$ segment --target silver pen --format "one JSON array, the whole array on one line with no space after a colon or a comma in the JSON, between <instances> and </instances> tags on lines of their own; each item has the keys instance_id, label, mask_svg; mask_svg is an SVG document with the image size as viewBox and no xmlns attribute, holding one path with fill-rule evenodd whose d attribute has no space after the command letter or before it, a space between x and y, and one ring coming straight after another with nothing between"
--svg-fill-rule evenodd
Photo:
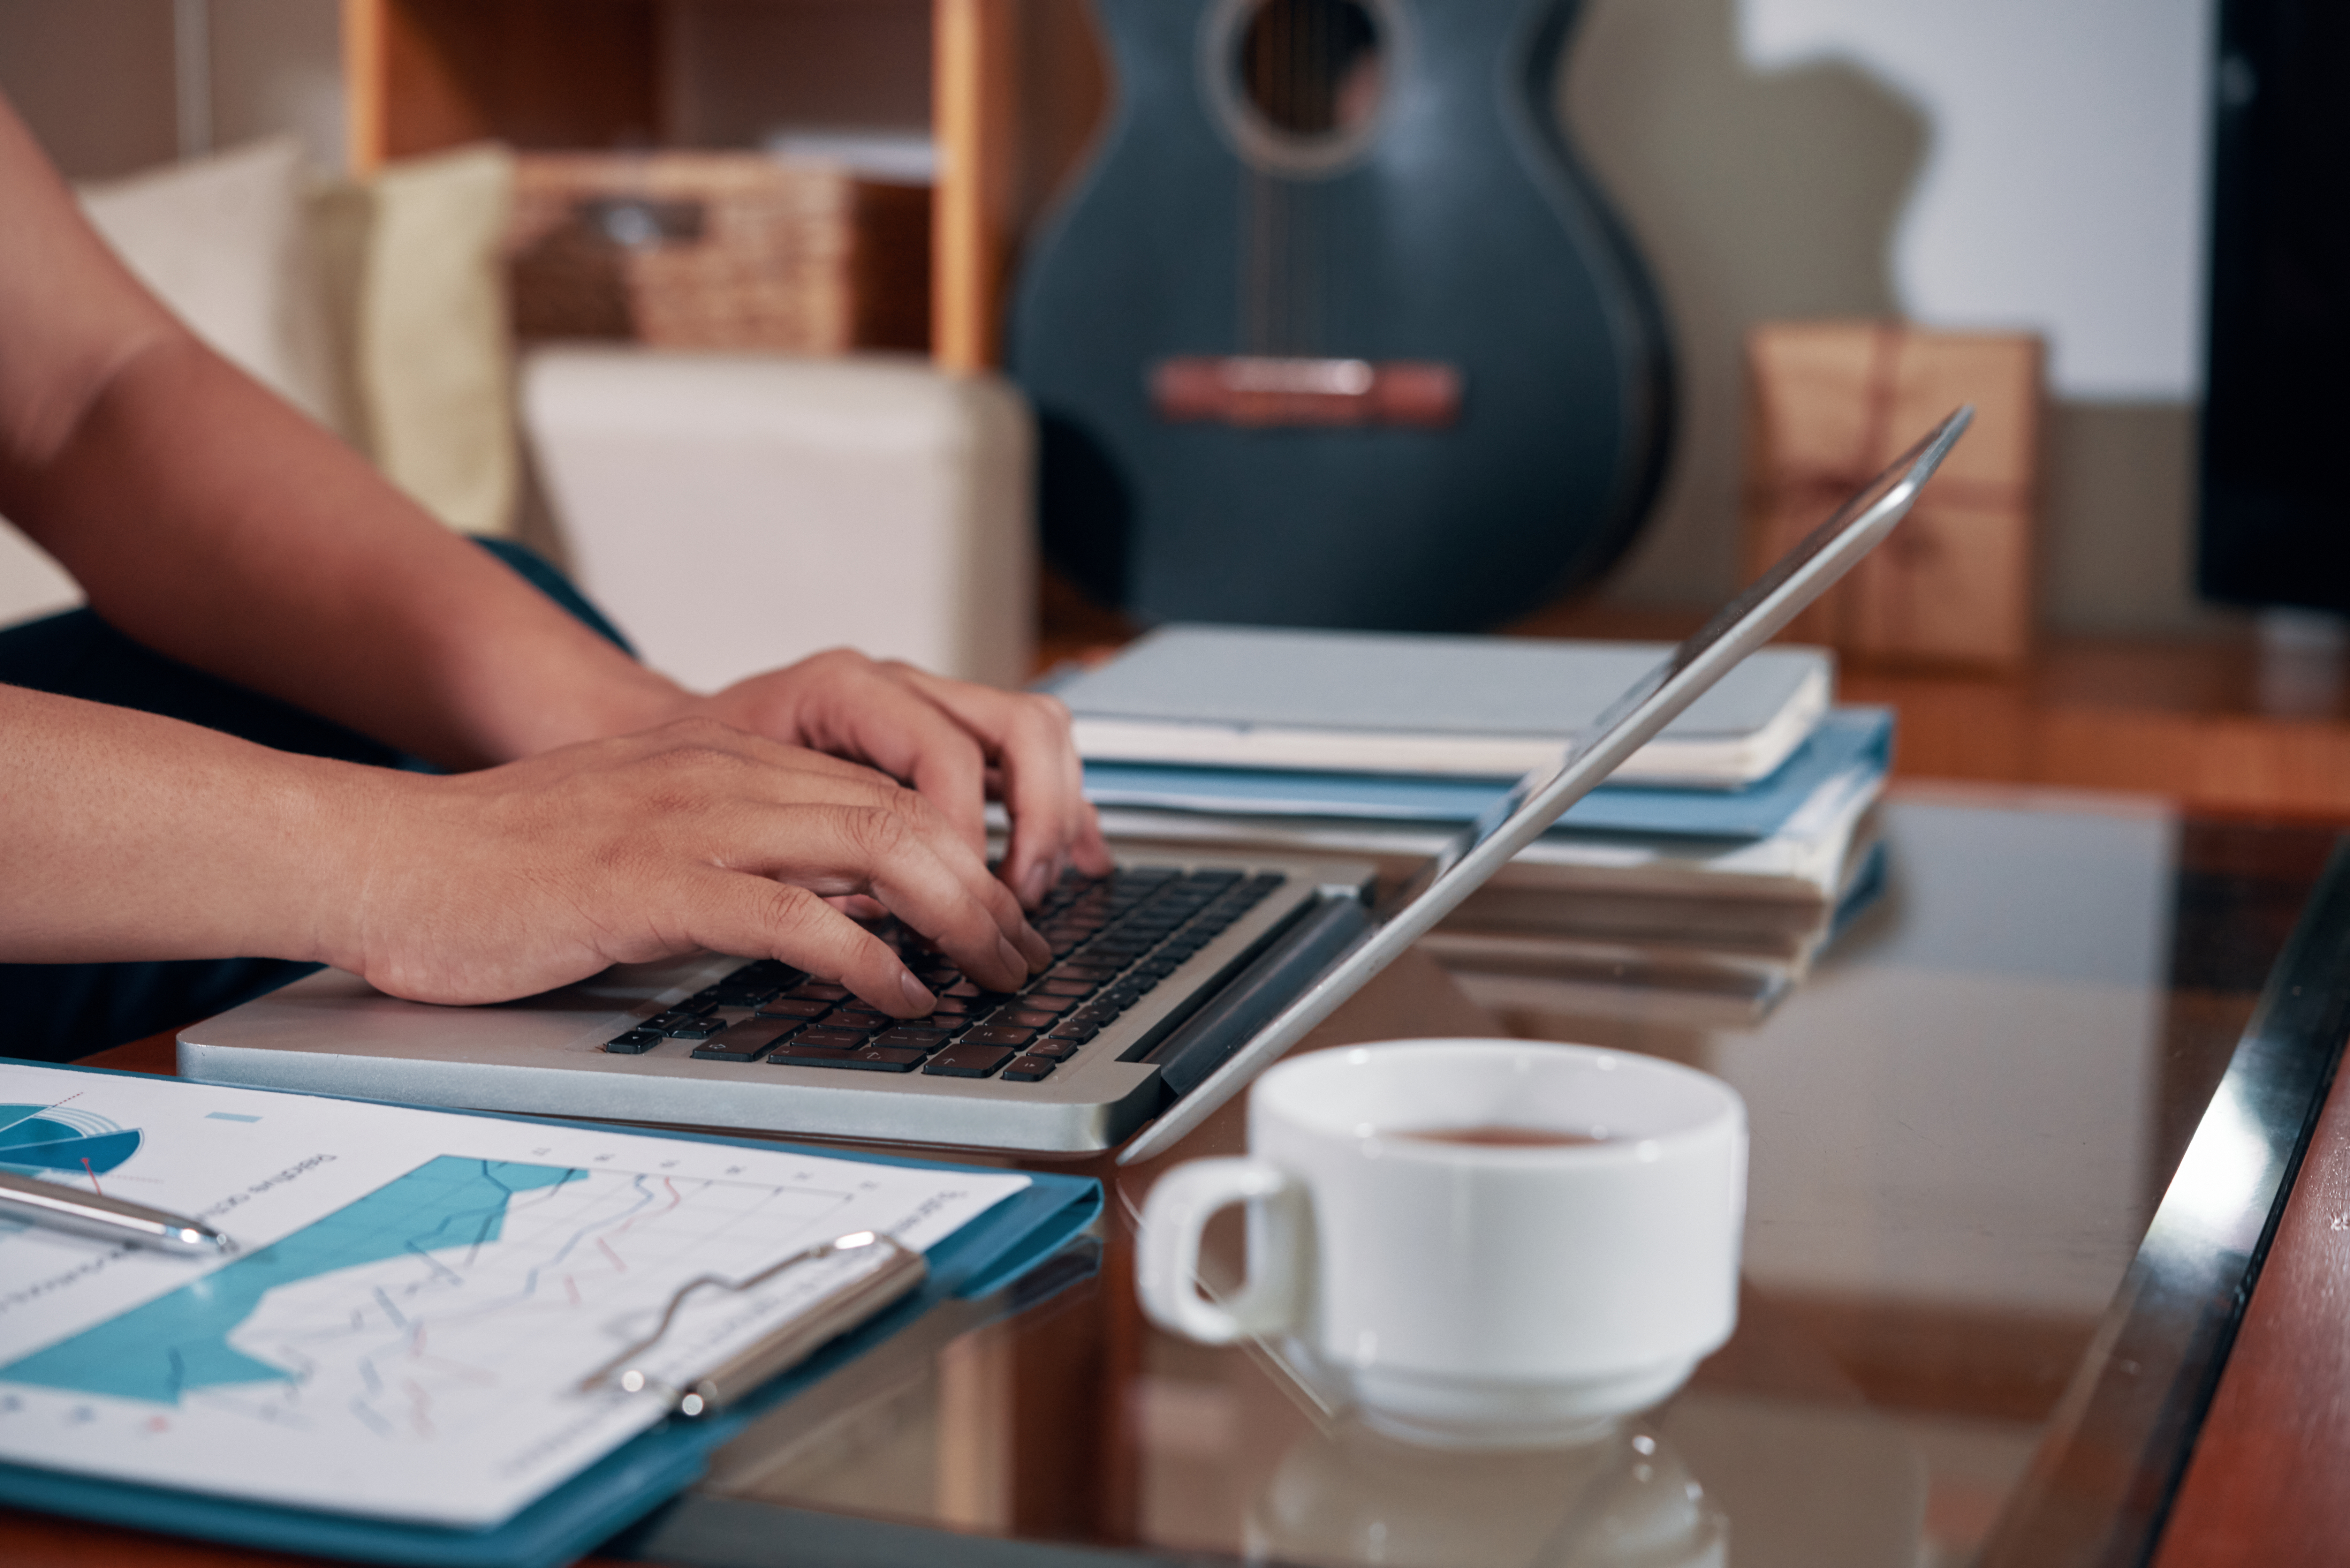
<instances>
[{"instance_id":1,"label":"silver pen","mask_svg":"<svg viewBox=\"0 0 2350 1568\"><path fill-rule=\"evenodd\" d=\"M234 1244L224 1235L200 1221L146 1206L0 1172L0 1214L54 1229L145 1246L182 1255L220 1256L232 1251Z\"/></svg>"}]
</instances>

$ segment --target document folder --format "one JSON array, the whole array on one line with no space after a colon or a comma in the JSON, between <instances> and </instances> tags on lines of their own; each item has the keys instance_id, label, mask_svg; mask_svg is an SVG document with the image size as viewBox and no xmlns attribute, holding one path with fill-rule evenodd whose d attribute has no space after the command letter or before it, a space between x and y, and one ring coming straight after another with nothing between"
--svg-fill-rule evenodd
<instances>
[{"instance_id":1,"label":"document folder","mask_svg":"<svg viewBox=\"0 0 2350 1568\"><path fill-rule=\"evenodd\" d=\"M501 1522L484 1529L452 1528L271 1505L19 1465L0 1465L0 1504L255 1548L380 1563L428 1563L459 1568L539 1568L573 1560L650 1512L701 1476L711 1454L762 1416L884 1341L948 1297L983 1298L1005 1290L1092 1226L1102 1208L1101 1186L1090 1179L1024 1171L1029 1184L925 1250L920 1281L879 1311L774 1379L696 1418L676 1414L594 1461ZM630 1127L629 1135L924 1170L955 1170L951 1163L842 1153L812 1147ZM533 1127L581 1128L593 1124L531 1120Z\"/></svg>"}]
</instances>

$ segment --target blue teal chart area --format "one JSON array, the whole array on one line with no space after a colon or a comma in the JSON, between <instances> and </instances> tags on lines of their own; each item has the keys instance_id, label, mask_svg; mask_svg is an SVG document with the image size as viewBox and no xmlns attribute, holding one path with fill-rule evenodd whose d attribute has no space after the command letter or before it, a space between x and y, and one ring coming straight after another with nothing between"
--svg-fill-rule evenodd
<instances>
[{"instance_id":1,"label":"blue teal chart area","mask_svg":"<svg viewBox=\"0 0 2350 1568\"><path fill-rule=\"evenodd\" d=\"M192 1389L296 1378L299 1368L264 1362L235 1348L229 1339L272 1290L387 1259L425 1258L437 1250L462 1246L474 1251L501 1240L509 1202L515 1195L587 1178L582 1169L442 1156L335 1213L159 1300L1 1368L0 1380L174 1406Z\"/></svg>"},{"instance_id":2,"label":"blue teal chart area","mask_svg":"<svg viewBox=\"0 0 2350 1568\"><path fill-rule=\"evenodd\" d=\"M116 1168L139 1150L143 1136L139 1129L123 1127L109 1118L67 1106L0 1104L0 1169L105 1174Z\"/></svg>"}]
</instances>

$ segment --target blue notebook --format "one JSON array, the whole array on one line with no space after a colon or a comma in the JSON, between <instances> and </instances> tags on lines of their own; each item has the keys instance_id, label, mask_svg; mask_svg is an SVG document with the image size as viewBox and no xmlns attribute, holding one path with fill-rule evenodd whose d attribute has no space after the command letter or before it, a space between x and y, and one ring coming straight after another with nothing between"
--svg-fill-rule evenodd
<instances>
[{"instance_id":1,"label":"blue notebook","mask_svg":"<svg viewBox=\"0 0 2350 1568\"><path fill-rule=\"evenodd\" d=\"M1351 818L1409 822L1468 823L1506 794L1510 781L1093 762L1084 768L1087 795L1097 805L1232 815ZM1883 773L1889 768L1894 726L1891 709L1856 706L1833 709L1786 762L1767 778L1741 789L1711 791L1615 784L1602 785L1574 805L1552 830L1752 839L1772 837L1824 787L1856 769Z\"/></svg>"},{"instance_id":2,"label":"blue notebook","mask_svg":"<svg viewBox=\"0 0 2350 1568\"><path fill-rule=\"evenodd\" d=\"M626 1439L493 1525L467 1528L320 1511L17 1464L0 1464L0 1503L249 1547L383 1563L426 1563L465 1568L537 1568L572 1560L650 1512L701 1475L712 1452L770 1409L881 1342L948 1297L981 1298L1003 1290L1064 1248L1095 1221L1102 1205L1100 1184L1088 1179L1025 1171L1026 1184L922 1248L930 1272L920 1287L752 1395L702 1420L667 1419ZM107 1125L109 1102L149 1106L151 1125L155 1094L183 1088L257 1097L248 1108L321 1120L362 1103L251 1090L225 1091L144 1075L0 1061L0 1067L86 1075L94 1087L48 1105L0 1106L1 1160L22 1168L74 1168L48 1158L56 1145L106 1151L88 1169L108 1179L143 1137L140 1128ZM602 1142L651 1138L680 1148L681 1162L723 1160L725 1150L825 1162L853 1161L882 1187L926 1171L977 1183L1004 1176L940 1162L859 1156L773 1142L435 1110L419 1115L492 1123L554 1146L587 1134ZM24 1367L53 1353L54 1345L0 1372L22 1391L9 1396L13 1409L50 1390ZM213 1111L208 1119L267 1126L270 1116ZM254 1186L257 1191L302 1174L299 1162ZM338 1220L385 1196L381 1189L335 1215ZM192 1293L215 1296L224 1268ZM650 1231L621 1237L623 1248L649 1244ZM446 1158L430 1160L400 1181L428 1175ZM615 1168L595 1173L615 1181L628 1174ZM153 1202L161 1195L128 1188Z\"/></svg>"}]
</instances>

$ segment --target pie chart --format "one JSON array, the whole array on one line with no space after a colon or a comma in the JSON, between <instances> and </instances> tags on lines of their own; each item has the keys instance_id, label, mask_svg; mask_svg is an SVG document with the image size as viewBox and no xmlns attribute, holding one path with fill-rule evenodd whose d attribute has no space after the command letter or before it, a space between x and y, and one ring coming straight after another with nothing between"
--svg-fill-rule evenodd
<instances>
[{"instance_id":1,"label":"pie chart","mask_svg":"<svg viewBox=\"0 0 2350 1568\"><path fill-rule=\"evenodd\" d=\"M104 1174L121 1165L139 1149L142 1135L139 1129L127 1129L102 1116L65 1106L0 1104L0 1168Z\"/></svg>"}]
</instances>

